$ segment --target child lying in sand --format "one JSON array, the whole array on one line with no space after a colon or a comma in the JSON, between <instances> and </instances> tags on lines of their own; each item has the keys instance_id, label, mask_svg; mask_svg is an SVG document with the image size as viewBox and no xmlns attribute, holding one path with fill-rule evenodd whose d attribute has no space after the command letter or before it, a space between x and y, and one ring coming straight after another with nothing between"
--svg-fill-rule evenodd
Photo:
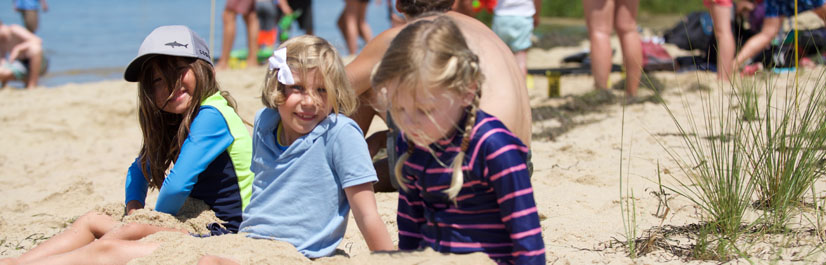
<instances>
[{"instance_id":1,"label":"child lying in sand","mask_svg":"<svg viewBox=\"0 0 826 265\"><path fill-rule=\"evenodd\" d=\"M338 113L349 114L355 109L355 98L349 86L343 65L336 51L327 41L315 36L301 36L288 40L270 59L270 66L262 96L265 108L256 115L253 137L253 170L256 174L251 201L245 212L240 231L254 238L281 240L292 243L301 253L310 258L330 256L343 238L347 223L347 216L352 205L354 218L370 250L392 250L393 246L385 226L378 214L372 186L377 180L362 132L354 121Z\"/></svg>"},{"instance_id":2,"label":"child lying in sand","mask_svg":"<svg viewBox=\"0 0 826 265\"><path fill-rule=\"evenodd\" d=\"M440 252L462 253L483 252L496 261L505 264L545 264L545 254L540 225L526 162L528 148L495 117L479 109L480 90L483 80L478 57L469 49L461 31L448 16L439 16L432 20L420 20L409 25L397 35L374 72L372 79L372 87L386 91L389 112L404 134L398 138L397 153L401 155L395 169L400 189L398 208L399 248L403 250L430 248Z\"/></svg>"},{"instance_id":3,"label":"child lying in sand","mask_svg":"<svg viewBox=\"0 0 826 265\"><path fill-rule=\"evenodd\" d=\"M139 119L143 135L143 145L138 157L129 169L126 182L126 213L143 208L148 186L160 189L155 210L175 215L189 196L205 202L224 223L209 225L213 233L236 232L242 220L242 211L249 202L254 175L250 170L252 143L246 127L235 111L228 93L219 90L206 42L185 26L162 26L150 33L142 43L137 57L128 65L124 76L127 81L139 83ZM32 262L49 264L74 262L91 263L124 263L133 258L151 253L158 244L131 241L156 232L174 229L142 224L123 225L108 215L90 212L76 220L68 229L17 258L3 261L26 263ZM114 255L98 255L105 250ZM165 171L175 162L168 175Z\"/></svg>"}]
</instances>

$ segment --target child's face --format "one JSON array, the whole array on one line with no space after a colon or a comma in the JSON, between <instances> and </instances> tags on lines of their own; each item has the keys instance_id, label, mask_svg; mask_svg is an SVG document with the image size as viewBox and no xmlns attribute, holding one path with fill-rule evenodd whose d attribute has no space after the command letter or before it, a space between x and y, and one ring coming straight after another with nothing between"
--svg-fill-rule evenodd
<instances>
[{"instance_id":1,"label":"child's face","mask_svg":"<svg viewBox=\"0 0 826 265\"><path fill-rule=\"evenodd\" d=\"M457 124L465 113L465 108L471 104L474 96L472 92L459 93L453 90L434 87L429 89L415 88L403 88L397 87L388 87L388 91L395 91L398 95L389 95L392 100L391 107L391 113L396 123L415 144L424 146L432 144L438 140L452 136L456 131L457 126L464 127L464 124Z\"/></svg>"},{"instance_id":2,"label":"child's face","mask_svg":"<svg viewBox=\"0 0 826 265\"><path fill-rule=\"evenodd\" d=\"M295 81L295 85L286 85L284 91L285 100L283 104L278 105L278 110L284 130L285 135L287 139L294 139L307 134L312 131L314 127L327 117L331 111L331 107L328 103L327 96L327 91L321 75L315 69L311 69L303 75L293 71L293 76Z\"/></svg>"},{"instance_id":3,"label":"child's face","mask_svg":"<svg viewBox=\"0 0 826 265\"><path fill-rule=\"evenodd\" d=\"M155 102L158 108L159 108L166 112L177 114L182 114L187 110L192 100L192 95L196 85L195 75L192 69L182 60L176 60L177 68L182 74L180 75L181 81L181 87L172 89L172 93L167 87L167 83L163 81L163 76L158 68L153 70L152 88Z\"/></svg>"}]
</instances>

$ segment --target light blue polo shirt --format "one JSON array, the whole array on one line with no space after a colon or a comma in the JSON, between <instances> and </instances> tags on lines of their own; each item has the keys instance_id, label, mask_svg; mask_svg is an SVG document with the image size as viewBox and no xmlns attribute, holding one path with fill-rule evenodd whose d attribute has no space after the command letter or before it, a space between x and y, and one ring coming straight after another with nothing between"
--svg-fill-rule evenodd
<instances>
[{"instance_id":1,"label":"light blue polo shirt","mask_svg":"<svg viewBox=\"0 0 826 265\"><path fill-rule=\"evenodd\" d=\"M362 132L354 121L343 115L331 114L314 128L310 133L299 138L283 151L277 147L276 132L280 117L277 110L266 108L256 114L253 136L253 159L251 168L255 175L251 200L244 212L240 232L248 233L250 237L285 241L294 245L301 253L310 258L330 256L342 240L346 229L350 207L343 188L378 181Z\"/></svg>"}]
</instances>

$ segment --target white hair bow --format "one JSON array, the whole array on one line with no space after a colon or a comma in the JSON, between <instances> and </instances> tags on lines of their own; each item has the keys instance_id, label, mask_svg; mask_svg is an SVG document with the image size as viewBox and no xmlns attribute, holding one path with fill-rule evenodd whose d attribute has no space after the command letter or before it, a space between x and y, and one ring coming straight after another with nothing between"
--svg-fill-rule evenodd
<instances>
[{"instance_id":1,"label":"white hair bow","mask_svg":"<svg viewBox=\"0 0 826 265\"><path fill-rule=\"evenodd\" d=\"M287 51L285 46L284 48L278 49L274 51L272 56L268 58L269 66L269 70L279 69L277 76L277 80L281 83L285 85L292 85L295 83L292 74L291 70L287 63Z\"/></svg>"}]
</instances>

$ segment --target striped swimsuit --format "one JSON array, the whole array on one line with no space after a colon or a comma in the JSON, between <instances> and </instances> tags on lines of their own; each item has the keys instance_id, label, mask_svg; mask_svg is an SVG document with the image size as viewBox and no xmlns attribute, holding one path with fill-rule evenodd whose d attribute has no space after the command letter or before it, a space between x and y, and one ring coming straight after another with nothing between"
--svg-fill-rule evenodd
<instances>
[{"instance_id":1,"label":"striped swimsuit","mask_svg":"<svg viewBox=\"0 0 826 265\"><path fill-rule=\"evenodd\" d=\"M404 164L402 173L407 181L407 191L400 190L398 206L399 248L403 250L411 250L428 247L440 252L463 253L484 252L497 262L507 264L545 264L545 253L539 220L526 163L527 147L496 118L479 110L463 165L464 173L464 184L456 199L456 204L450 203L443 191L449 187L452 175L450 164L459 151L463 133L459 130L454 137L430 145L436 158L423 148L417 147ZM399 154L406 152L409 145L403 137L399 137L397 148Z\"/></svg>"}]
</instances>

